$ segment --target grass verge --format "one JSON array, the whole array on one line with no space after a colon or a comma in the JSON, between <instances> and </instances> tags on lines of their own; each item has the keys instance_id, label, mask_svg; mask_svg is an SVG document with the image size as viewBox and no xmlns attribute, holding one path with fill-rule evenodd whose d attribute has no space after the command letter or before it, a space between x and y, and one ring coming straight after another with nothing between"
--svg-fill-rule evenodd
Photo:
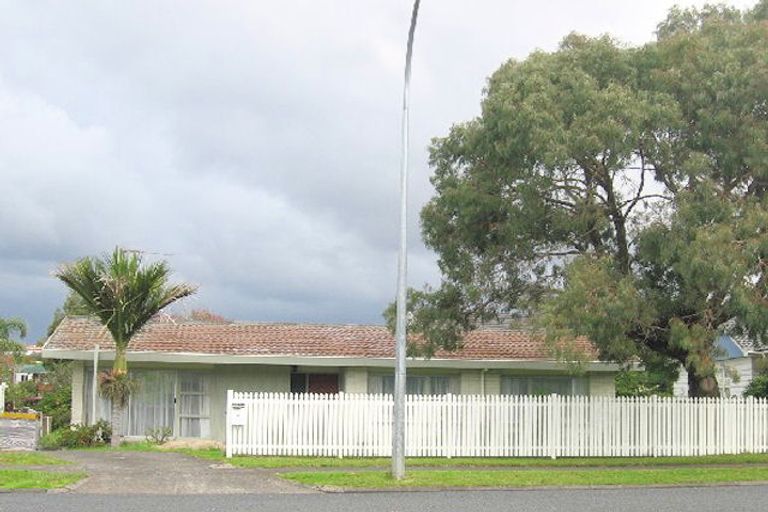
<instances>
[{"instance_id":1,"label":"grass verge","mask_svg":"<svg viewBox=\"0 0 768 512\"><path fill-rule=\"evenodd\" d=\"M562 458L553 460L546 458L407 458L407 465L413 467L555 467L649 467L668 466L715 465L768 464L768 454L741 454L737 455L720 455L689 457L608 457ZM174 451L209 460L229 463L238 467L269 468L364 468L389 467L391 458L344 458L322 457L273 457L239 456L227 460L220 450L207 450L179 449Z\"/></svg>"},{"instance_id":2,"label":"grass verge","mask_svg":"<svg viewBox=\"0 0 768 512\"><path fill-rule=\"evenodd\" d=\"M38 452L7 451L0 451L0 465L12 466L41 465L60 465L69 464L69 462Z\"/></svg>"},{"instance_id":3,"label":"grass verge","mask_svg":"<svg viewBox=\"0 0 768 512\"><path fill-rule=\"evenodd\" d=\"M73 484L77 482L86 476L84 473L58 473L38 471L22 470L0 470L0 489L8 490L29 489L53 489L62 487Z\"/></svg>"},{"instance_id":4,"label":"grass verge","mask_svg":"<svg viewBox=\"0 0 768 512\"><path fill-rule=\"evenodd\" d=\"M410 471L402 482L393 480L387 472L297 472L281 474L282 478L306 485L345 489L382 489L414 487L419 488L469 488L473 487L500 488L584 486L606 486L681 485L768 481L768 467L752 467L710 468L667 468L645 469L536 470L518 471L490 470L451 470Z\"/></svg>"},{"instance_id":5,"label":"grass verge","mask_svg":"<svg viewBox=\"0 0 768 512\"><path fill-rule=\"evenodd\" d=\"M674 457L580 457L552 459L548 458L520 457L516 458L500 457L457 457L453 458L431 457L409 457L406 462L409 467L438 468L505 468L573 468L654 467L708 465L768 465L768 453ZM143 441L123 444L119 449L126 451L165 451L184 454L220 463L229 463L237 467L273 469L298 468L389 468L392 459L386 457L350 457L346 458L297 456L236 456L227 460L223 451L215 448L177 448L165 450L154 444ZM110 450L109 446L96 448Z\"/></svg>"}]
</instances>

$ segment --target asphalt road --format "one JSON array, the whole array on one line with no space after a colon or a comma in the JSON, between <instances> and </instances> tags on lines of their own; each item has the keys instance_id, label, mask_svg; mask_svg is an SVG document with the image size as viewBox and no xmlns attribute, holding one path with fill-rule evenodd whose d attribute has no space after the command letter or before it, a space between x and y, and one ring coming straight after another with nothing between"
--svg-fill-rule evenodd
<instances>
[{"instance_id":1,"label":"asphalt road","mask_svg":"<svg viewBox=\"0 0 768 512\"><path fill-rule=\"evenodd\" d=\"M305 511L318 512L379 512L384 511L411 512L493 511L536 512L615 512L651 511L656 512L705 512L709 511L752 512L764 510L768 501L768 485L750 485L695 488L662 488L591 490L528 490L506 491L428 492L321 494L301 494L142 496L12 493L0 494L0 512L98 512L105 510L112 512L129 512L174 511L193 512L206 511L239 512Z\"/></svg>"}]
</instances>

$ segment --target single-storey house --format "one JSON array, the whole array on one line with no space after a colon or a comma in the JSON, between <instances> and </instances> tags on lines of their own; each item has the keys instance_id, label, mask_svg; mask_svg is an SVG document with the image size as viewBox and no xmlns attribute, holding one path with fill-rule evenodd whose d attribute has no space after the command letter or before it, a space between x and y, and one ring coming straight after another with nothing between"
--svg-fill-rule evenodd
<instances>
[{"instance_id":1,"label":"single-storey house","mask_svg":"<svg viewBox=\"0 0 768 512\"><path fill-rule=\"evenodd\" d=\"M746 335L723 333L716 339L716 375L721 397L741 397L754 376L767 368L765 359L768 354L768 349L757 345ZM673 387L674 396L688 397L688 373L681 367L679 376Z\"/></svg>"},{"instance_id":2,"label":"single-storey house","mask_svg":"<svg viewBox=\"0 0 768 512\"><path fill-rule=\"evenodd\" d=\"M139 381L139 388L132 396L124 418L124 432L132 436L144 436L148 428L170 427L175 437L224 440L226 390L245 391L310 393L391 393L394 385L394 338L383 325L317 325L301 324L176 322L159 318L147 325L132 341L127 355L131 374ZM571 374L567 365L554 359L542 340L523 330L488 328L469 333L458 352L439 352L432 358L408 358L407 392L411 394L513 394L614 395L614 380L618 366L598 361L593 346L584 340L578 342L593 361L583 364L579 375ZM93 318L69 317L63 320L44 345L43 358L74 361L72 381L72 423L90 423L95 418L109 418L109 405L106 400L95 395L94 374L110 367L115 352L109 334Z\"/></svg>"},{"instance_id":3,"label":"single-storey house","mask_svg":"<svg viewBox=\"0 0 768 512\"><path fill-rule=\"evenodd\" d=\"M13 374L13 382L18 383L30 381L40 381L47 372L47 371L43 365L38 363L33 364L22 364L15 367Z\"/></svg>"}]
</instances>

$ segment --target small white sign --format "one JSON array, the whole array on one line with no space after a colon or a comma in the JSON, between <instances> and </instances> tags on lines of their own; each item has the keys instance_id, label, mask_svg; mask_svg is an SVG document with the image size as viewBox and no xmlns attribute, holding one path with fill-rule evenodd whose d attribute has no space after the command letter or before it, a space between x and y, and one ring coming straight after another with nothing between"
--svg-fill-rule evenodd
<instances>
[{"instance_id":1,"label":"small white sign","mask_svg":"<svg viewBox=\"0 0 768 512\"><path fill-rule=\"evenodd\" d=\"M244 426L246 423L246 408L244 403L232 403L231 408L232 417L231 418L231 426Z\"/></svg>"}]
</instances>

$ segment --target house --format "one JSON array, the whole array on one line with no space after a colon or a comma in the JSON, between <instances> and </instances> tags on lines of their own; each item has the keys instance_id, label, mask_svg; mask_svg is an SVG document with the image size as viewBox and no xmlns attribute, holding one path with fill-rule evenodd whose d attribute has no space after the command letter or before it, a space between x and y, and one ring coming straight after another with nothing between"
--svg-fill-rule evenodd
<instances>
[{"instance_id":1,"label":"house","mask_svg":"<svg viewBox=\"0 0 768 512\"><path fill-rule=\"evenodd\" d=\"M716 363L717 371L716 375L721 397L737 397L742 396L753 377L765 369L765 359L768 354L768 348L757 346L747 335L726 334L719 335L716 341ZM688 374L682 367L679 376L673 387L674 396L688 397Z\"/></svg>"},{"instance_id":2,"label":"house","mask_svg":"<svg viewBox=\"0 0 768 512\"><path fill-rule=\"evenodd\" d=\"M140 383L124 415L124 432L131 436L144 436L147 429L161 426L172 428L175 437L223 440L224 435L226 390L307 393L391 393L393 389L394 339L383 325L318 325L300 324L176 322L160 318L150 323L133 339L127 356L131 373ZM455 353L439 352L430 359L408 358L407 392L413 394L513 394L614 395L614 377L619 368L615 365L596 361L595 347L583 340L576 342L593 361L585 363L579 376L569 373L567 365L553 359L543 341L526 331L496 328L476 330L466 336L463 349ZM109 418L109 403L95 394L94 377L97 371L110 367L114 354L110 336L97 321L83 317L69 317L64 320L44 345L43 358L75 361L72 382L72 423L91 423L93 418Z\"/></svg>"},{"instance_id":3,"label":"house","mask_svg":"<svg viewBox=\"0 0 768 512\"><path fill-rule=\"evenodd\" d=\"M37 363L35 364L22 364L15 367L13 374L13 382L18 383L30 381L40 381L47 372L42 364Z\"/></svg>"}]
</instances>

